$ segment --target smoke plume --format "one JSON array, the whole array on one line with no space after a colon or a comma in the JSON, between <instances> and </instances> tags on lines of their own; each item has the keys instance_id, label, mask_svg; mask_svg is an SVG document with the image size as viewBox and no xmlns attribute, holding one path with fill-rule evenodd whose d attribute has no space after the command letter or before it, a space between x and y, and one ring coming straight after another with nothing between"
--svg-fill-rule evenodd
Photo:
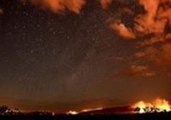
<instances>
[{"instance_id":1,"label":"smoke plume","mask_svg":"<svg viewBox=\"0 0 171 120\"><path fill-rule=\"evenodd\" d=\"M112 0L100 0L101 5L103 9L107 9L112 2Z\"/></svg>"},{"instance_id":2,"label":"smoke plume","mask_svg":"<svg viewBox=\"0 0 171 120\"><path fill-rule=\"evenodd\" d=\"M29 2L36 6L38 6L44 9L46 9L50 10L55 13L57 13L62 12L66 10L70 10L72 12L79 14L80 12L80 11L85 4L87 2L84 0L21 0L24 2Z\"/></svg>"},{"instance_id":3,"label":"smoke plume","mask_svg":"<svg viewBox=\"0 0 171 120\"><path fill-rule=\"evenodd\" d=\"M132 26L128 26L130 25L123 19L121 17L118 24L118 20L113 22L110 26L112 25L113 30L114 30L122 37L126 39L129 39L136 40L138 44L137 44L140 49L141 47L141 50L135 52L135 56L139 59L142 60L142 58L150 62L156 67L162 67L166 74L166 71L170 73L171 71L169 67L171 67L171 53L170 55L171 47L171 41L170 43L171 37L171 10L170 6L171 4L171 0L138 0L137 3L137 7L142 8L140 12L134 12L135 16L131 19L131 22ZM133 9L130 7L128 7L128 9Z\"/></svg>"}]
</instances>

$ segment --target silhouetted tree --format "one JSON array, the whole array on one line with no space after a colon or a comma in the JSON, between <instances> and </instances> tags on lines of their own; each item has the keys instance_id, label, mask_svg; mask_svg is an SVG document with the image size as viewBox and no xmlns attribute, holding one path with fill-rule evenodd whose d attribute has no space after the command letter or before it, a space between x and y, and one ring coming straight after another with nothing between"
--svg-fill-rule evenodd
<instances>
[{"instance_id":1,"label":"silhouetted tree","mask_svg":"<svg viewBox=\"0 0 171 120\"><path fill-rule=\"evenodd\" d=\"M141 109L139 107L135 108L134 112L135 111L136 112L140 112Z\"/></svg>"},{"instance_id":2,"label":"silhouetted tree","mask_svg":"<svg viewBox=\"0 0 171 120\"><path fill-rule=\"evenodd\" d=\"M4 105L5 106L0 106L0 114L4 114L11 109L8 108L10 107L8 107Z\"/></svg>"}]
</instances>

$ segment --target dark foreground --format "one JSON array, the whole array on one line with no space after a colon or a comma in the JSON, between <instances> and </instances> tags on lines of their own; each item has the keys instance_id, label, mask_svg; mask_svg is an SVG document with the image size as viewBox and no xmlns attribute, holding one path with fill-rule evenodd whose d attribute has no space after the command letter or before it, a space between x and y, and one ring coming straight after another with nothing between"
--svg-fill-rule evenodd
<instances>
[{"instance_id":1,"label":"dark foreground","mask_svg":"<svg viewBox=\"0 0 171 120\"><path fill-rule=\"evenodd\" d=\"M14 115L4 116L0 116L0 120L171 120L171 113L154 113L152 114L135 114L119 115L74 115L76 116L68 115L58 115L54 116L46 115Z\"/></svg>"}]
</instances>

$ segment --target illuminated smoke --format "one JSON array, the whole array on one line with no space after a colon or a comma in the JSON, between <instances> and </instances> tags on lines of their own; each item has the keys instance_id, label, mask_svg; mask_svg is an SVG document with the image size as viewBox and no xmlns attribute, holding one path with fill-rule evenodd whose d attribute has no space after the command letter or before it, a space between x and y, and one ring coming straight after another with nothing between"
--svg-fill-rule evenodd
<instances>
[{"instance_id":1,"label":"illuminated smoke","mask_svg":"<svg viewBox=\"0 0 171 120\"><path fill-rule=\"evenodd\" d=\"M82 8L86 3L86 0L21 0L22 2L27 3L27 2L31 3L36 6L39 6L41 8L51 10L51 11L56 13L63 12L66 10L69 10L75 13L79 14ZM100 3L103 9L107 9L112 2L112 0L99 0Z\"/></svg>"},{"instance_id":2,"label":"illuminated smoke","mask_svg":"<svg viewBox=\"0 0 171 120\"><path fill-rule=\"evenodd\" d=\"M138 37L149 34L154 34L154 37L157 37L158 34L163 34L165 32L165 28L167 24L167 23L171 23L171 8L168 8L170 7L166 5L166 1L170 3L171 5L171 1L163 0L139 0L139 6L142 6L145 12L146 13L141 14L141 13L136 15L133 19L132 21L134 21L134 27L129 30L130 32L134 31L134 34ZM128 29L124 22L119 24L123 24L121 25L125 26L125 29ZM117 29L113 28L117 31L121 31L119 30L123 28ZM124 37L125 37L124 34L119 34ZM162 7L163 3L166 7ZM122 21L121 19L120 21Z\"/></svg>"},{"instance_id":3,"label":"illuminated smoke","mask_svg":"<svg viewBox=\"0 0 171 120\"><path fill-rule=\"evenodd\" d=\"M107 9L112 2L112 0L100 0L101 5L103 9Z\"/></svg>"},{"instance_id":4,"label":"illuminated smoke","mask_svg":"<svg viewBox=\"0 0 171 120\"><path fill-rule=\"evenodd\" d=\"M55 13L64 12L65 10L69 10L75 13L79 14L80 12L80 11L84 5L85 4L85 0L21 0L24 2L29 2L36 6L39 6L41 8L50 10Z\"/></svg>"},{"instance_id":5,"label":"illuminated smoke","mask_svg":"<svg viewBox=\"0 0 171 120\"><path fill-rule=\"evenodd\" d=\"M124 70L124 75L127 75L129 77L140 77L138 76L143 77L151 77L155 75L155 73L150 70L147 66L137 65L133 65L131 66L127 69L126 70L125 72Z\"/></svg>"},{"instance_id":6,"label":"illuminated smoke","mask_svg":"<svg viewBox=\"0 0 171 120\"><path fill-rule=\"evenodd\" d=\"M131 29L127 28L124 24L120 22L118 22L111 24L110 27L118 32L118 34L125 38L130 39L134 39L135 37L135 36Z\"/></svg>"},{"instance_id":7,"label":"illuminated smoke","mask_svg":"<svg viewBox=\"0 0 171 120\"><path fill-rule=\"evenodd\" d=\"M129 39L136 40L138 44L137 44L140 49L141 47L141 51L136 51L135 55L138 59L142 60L142 58L150 62L157 67L159 66L163 68L164 72L167 73L171 72L170 68L171 64L171 56L169 51L171 50L170 40L171 38L171 31L170 33L171 27L171 10L170 6L171 4L171 0L137 0L137 2L138 6L142 8L141 11L135 13L134 17L130 18L129 22L133 23L130 27L128 24L128 20L126 21L120 18L119 21L120 21L118 24L118 19L113 21L113 23L110 23L110 27L115 31L122 37L126 39ZM128 6L127 6L129 10L132 7Z\"/></svg>"},{"instance_id":8,"label":"illuminated smoke","mask_svg":"<svg viewBox=\"0 0 171 120\"><path fill-rule=\"evenodd\" d=\"M137 0L133 2L135 3L128 4L128 2L122 0L97 0L101 5L102 9L108 10L109 6L113 3L114 4L118 2L119 1L121 5L122 4L126 4L125 7L121 8L120 7L116 8L117 14L122 14L121 16L131 15L128 20L123 19L123 17L117 18L113 17L115 18L110 17L110 18L106 18L107 20L111 18L113 18L112 19L113 21L109 23L109 27L114 30L117 34L125 39L132 40L136 40L138 44L138 48L141 48L141 51L136 51L135 54L136 59L138 59L142 60L142 58L152 63L156 66L162 66L165 70L163 71L171 71L169 67L171 66L171 56L168 51L170 51L170 47L171 31L170 33L171 25L171 0ZM77 14L79 14L86 3L87 0L20 0L26 3L30 3L43 9L53 11L51 12L58 13L62 13L68 10ZM133 10L132 4L134 4L138 7L142 9L140 10ZM4 13L3 12L0 8L0 14ZM113 14L115 14L115 11L113 11ZM163 64L162 61L166 61Z\"/></svg>"}]
</instances>

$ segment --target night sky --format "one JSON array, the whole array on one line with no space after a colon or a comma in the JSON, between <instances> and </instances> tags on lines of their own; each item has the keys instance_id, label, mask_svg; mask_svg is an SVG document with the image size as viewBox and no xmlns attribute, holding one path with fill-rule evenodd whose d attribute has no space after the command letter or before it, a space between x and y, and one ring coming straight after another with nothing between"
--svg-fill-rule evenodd
<instances>
[{"instance_id":1,"label":"night sky","mask_svg":"<svg viewBox=\"0 0 171 120\"><path fill-rule=\"evenodd\" d=\"M7 105L13 107L17 107L24 110L60 110L77 108L82 107L95 107L102 106L104 107L126 105L139 100L150 100L159 97L171 99L171 33L171 17L170 0L93 0L0 0L0 105Z\"/></svg>"}]
</instances>

